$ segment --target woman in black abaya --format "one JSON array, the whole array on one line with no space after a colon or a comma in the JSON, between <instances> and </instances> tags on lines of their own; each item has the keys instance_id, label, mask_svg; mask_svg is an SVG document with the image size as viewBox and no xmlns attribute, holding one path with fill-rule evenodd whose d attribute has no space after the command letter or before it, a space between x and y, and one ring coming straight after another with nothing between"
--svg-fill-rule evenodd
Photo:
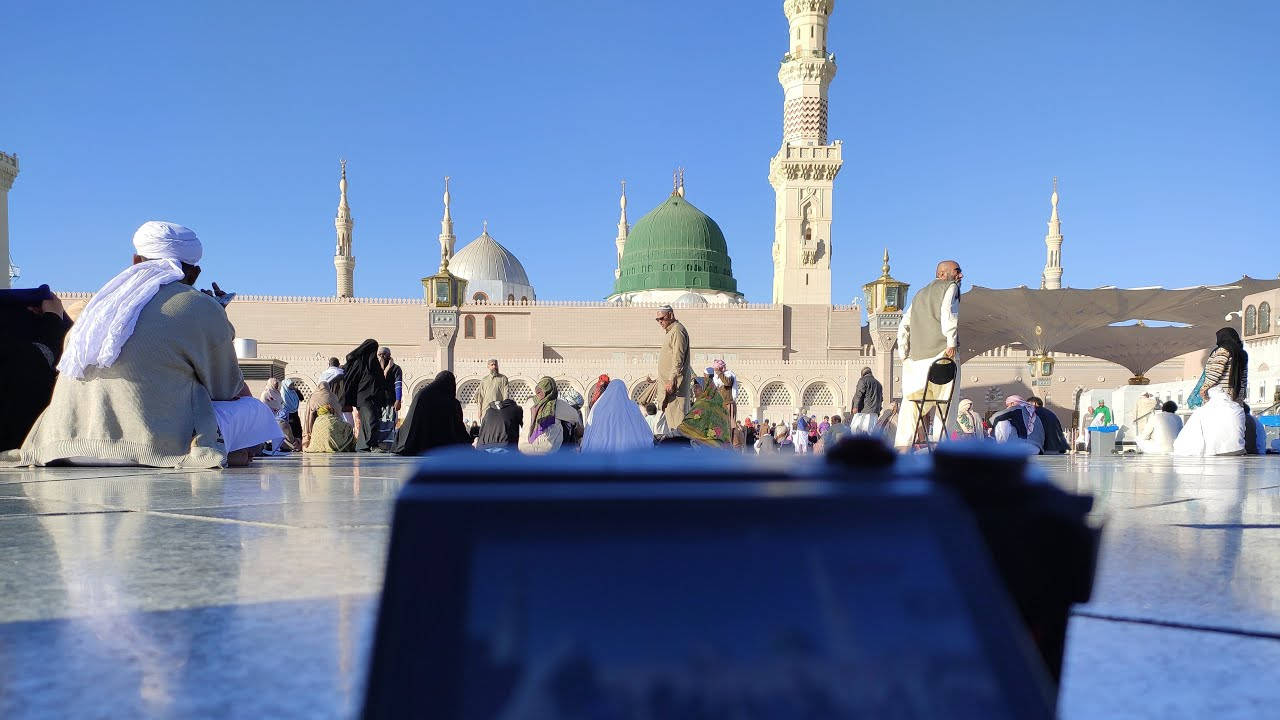
<instances>
[{"instance_id":1,"label":"woman in black abaya","mask_svg":"<svg viewBox=\"0 0 1280 720\"><path fill-rule=\"evenodd\" d=\"M432 382L415 394L407 415L398 432L395 453L402 455L418 455L436 447L471 444L471 439L462 419L462 408L456 397L456 379L451 371L441 371Z\"/></svg>"},{"instance_id":2,"label":"woman in black abaya","mask_svg":"<svg viewBox=\"0 0 1280 720\"><path fill-rule=\"evenodd\" d=\"M376 429L387 394L387 382L377 357L379 346L376 340L368 339L347 355L344 370L343 405L357 409L359 416L359 430L355 450L359 452L373 450Z\"/></svg>"}]
</instances>

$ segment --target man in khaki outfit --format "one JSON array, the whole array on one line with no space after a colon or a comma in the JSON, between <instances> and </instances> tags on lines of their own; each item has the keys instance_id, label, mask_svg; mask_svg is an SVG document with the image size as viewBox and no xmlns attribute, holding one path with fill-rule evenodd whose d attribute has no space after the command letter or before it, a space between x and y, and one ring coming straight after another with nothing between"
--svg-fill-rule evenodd
<instances>
[{"instance_id":1,"label":"man in khaki outfit","mask_svg":"<svg viewBox=\"0 0 1280 720\"><path fill-rule=\"evenodd\" d=\"M493 403L499 403L508 398L509 394L508 390L509 382L507 377L499 372L499 364L497 359L490 359L488 363L489 375L482 380L476 397L479 415L482 419L486 411Z\"/></svg>"},{"instance_id":2,"label":"man in khaki outfit","mask_svg":"<svg viewBox=\"0 0 1280 720\"><path fill-rule=\"evenodd\" d=\"M676 430L684 420L691 399L692 373L690 365L690 353L689 336L684 326L675 319L674 312L670 306L662 306L655 319L663 328L666 334L659 356L658 379L663 385L664 392L661 407L666 423L668 438L676 434Z\"/></svg>"}]
</instances>

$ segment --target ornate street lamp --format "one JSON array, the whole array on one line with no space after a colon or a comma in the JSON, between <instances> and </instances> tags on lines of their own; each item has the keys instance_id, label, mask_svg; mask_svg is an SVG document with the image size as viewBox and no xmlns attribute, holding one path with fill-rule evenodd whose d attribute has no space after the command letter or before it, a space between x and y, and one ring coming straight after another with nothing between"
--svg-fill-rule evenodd
<instances>
[{"instance_id":1,"label":"ornate street lamp","mask_svg":"<svg viewBox=\"0 0 1280 720\"><path fill-rule=\"evenodd\" d=\"M889 275L889 256L886 248L883 258L882 276L872 282L864 284L863 288L867 311L869 315L873 314L901 312L906 304L909 284L895 280Z\"/></svg>"},{"instance_id":2,"label":"ornate street lamp","mask_svg":"<svg viewBox=\"0 0 1280 720\"><path fill-rule=\"evenodd\" d=\"M451 274L448 270L448 258L444 257L437 274L421 279L426 303L430 306L443 308L461 306L463 297L466 281Z\"/></svg>"}]
</instances>

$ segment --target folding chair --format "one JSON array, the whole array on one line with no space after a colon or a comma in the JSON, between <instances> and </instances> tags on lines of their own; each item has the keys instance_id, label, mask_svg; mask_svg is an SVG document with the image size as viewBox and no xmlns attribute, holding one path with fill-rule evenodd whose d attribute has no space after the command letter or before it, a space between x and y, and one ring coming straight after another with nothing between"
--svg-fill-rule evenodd
<instances>
[{"instance_id":1,"label":"folding chair","mask_svg":"<svg viewBox=\"0 0 1280 720\"><path fill-rule=\"evenodd\" d=\"M957 366L953 359L943 357L933 362L928 371L925 387L904 400L916 404L918 412L913 433L913 448L923 445L931 453L937 444L931 436L927 420L932 416L934 410L938 411L937 422L942 423L938 436L939 441L947 436L945 425L955 392ZM923 443L918 439L923 437Z\"/></svg>"}]
</instances>

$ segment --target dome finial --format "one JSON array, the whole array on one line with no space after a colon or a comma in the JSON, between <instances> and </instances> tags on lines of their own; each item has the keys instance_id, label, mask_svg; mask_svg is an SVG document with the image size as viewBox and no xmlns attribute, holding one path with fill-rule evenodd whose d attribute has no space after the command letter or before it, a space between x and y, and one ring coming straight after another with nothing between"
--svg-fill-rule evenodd
<instances>
[{"instance_id":1,"label":"dome finial","mask_svg":"<svg viewBox=\"0 0 1280 720\"><path fill-rule=\"evenodd\" d=\"M683 198L685 195L684 167L678 167L678 183L676 192Z\"/></svg>"},{"instance_id":2,"label":"dome finial","mask_svg":"<svg viewBox=\"0 0 1280 720\"><path fill-rule=\"evenodd\" d=\"M883 260L882 271L883 277L889 277L890 275L889 254L886 246L883 255Z\"/></svg>"},{"instance_id":3,"label":"dome finial","mask_svg":"<svg viewBox=\"0 0 1280 720\"><path fill-rule=\"evenodd\" d=\"M488 235L487 228L487 219L482 220L482 235Z\"/></svg>"}]
</instances>

